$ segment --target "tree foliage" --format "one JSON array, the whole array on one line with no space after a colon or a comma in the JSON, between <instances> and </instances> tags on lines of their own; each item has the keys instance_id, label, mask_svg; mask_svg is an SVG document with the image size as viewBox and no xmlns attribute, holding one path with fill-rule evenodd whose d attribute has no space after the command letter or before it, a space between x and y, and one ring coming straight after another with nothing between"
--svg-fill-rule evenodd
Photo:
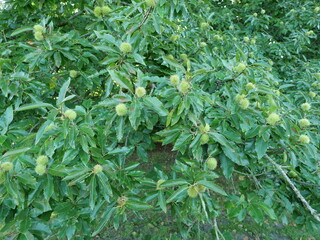
<instances>
[{"instance_id":1,"label":"tree foliage","mask_svg":"<svg viewBox=\"0 0 320 240\"><path fill-rule=\"evenodd\" d=\"M177 220L183 239L192 235L194 222L214 221L223 215L240 222L249 216L262 225L267 218L286 224L291 220L311 232L320 229L319 127L320 51L320 5L315 1L266 0L216 1L165 0L99 1L78 0L60 1L55 0L23 1L6 0L0 14L1 33L0 84L0 148L1 152L0 193L0 236L18 239L90 239L111 224L117 229L125 221L129 212L137 213L147 209L169 213ZM149 161L148 152L159 142L177 152L177 159L168 172L158 165L149 173L139 166ZM127 160L136 153L140 160L134 163ZM215 225L216 237L222 236ZM227 184L234 184L234 188L226 188Z\"/></svg>"}]
</instances>

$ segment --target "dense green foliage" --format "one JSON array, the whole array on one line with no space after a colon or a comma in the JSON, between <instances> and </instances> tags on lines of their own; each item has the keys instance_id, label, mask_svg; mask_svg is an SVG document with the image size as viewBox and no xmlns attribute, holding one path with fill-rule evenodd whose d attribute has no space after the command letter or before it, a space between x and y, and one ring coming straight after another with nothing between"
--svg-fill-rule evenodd
<instances>
[{"instance_id":1,"label":"dense green foliage","mask_svg":"<svg viewBox=\"0 0 320 240\"><path fill-rule=\"evenodd\" d=\"M139 213L146 209L171 214L176 220L182 237L195 237L195 222L214 222L223 215L241 222L248 215L261 225L267 219L287 224L291 220L309 232L319 230L320 194L320 134L319 129L320 93L320 5L315 1L267 0L217 1L167 0L98 1L80 0L61 1L53 0L25 1L6 0L0 15L1 32L0 39L0 154L0 236L15 239L92 239L108 225L117 228L126 221L127 212ZM160 165L147 174L139 165L149 161L148 153L158 141L178 152L175 164L166 172ZM133 164L128 164L128 158L136 153L140 160ZM223 236L217 226L213 224L217 239ZM232 190L224 188L224 181L235 185Z\"/></svg>"}]
</instances>

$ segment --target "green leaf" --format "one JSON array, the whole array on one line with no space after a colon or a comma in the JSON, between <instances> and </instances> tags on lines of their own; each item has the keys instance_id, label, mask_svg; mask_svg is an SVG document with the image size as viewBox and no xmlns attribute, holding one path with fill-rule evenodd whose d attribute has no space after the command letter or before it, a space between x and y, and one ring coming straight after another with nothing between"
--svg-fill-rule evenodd
<instances>
[{"instance_id":1,"label":"green leaf","mask_svg":"<svg viewBox=\"0 0 320 240\"><path fill-rule=\"evenodd\" d=\"M92 211L94 209L97 196L96 185L96 177L94 176L92 176L91 179L89 186L89 205Z\"/></svg>"},{"instance_id":2,"label":"green leaf","mask_svg":"<svg viewBox=\"0 0 320 240\"><path fill-rule=\"evenodd\" d=\"M107 177L103 172L100 172L100 173L96 175L98 177L99 181L99 185L101 185L100 187L100 191L103 195L108 202L109 200L109 196L112 197L113 195L112 189L109 183L110 182Z\"/></svg>"},{"instance_id":3,"label":"green leaf","mask_svg":"<svg viewBox=\"0 0 320 240\"><path fill-rule=\"evenodd\" d=\"M163 58L164 62L172 66L176 69L178 69L184 72L186 71L184 67L177 62L177 61L170 58L166 56L163 56Z\"/></svg>"},{"instance_id":4,"label":"green leaf","mask_svg":"<svg viewBox=\"0 0 320 240\"><path fill-rule=\"evenodd\" d=\"M57 101L57 104L58 106L62 104L64 99L65 99L66 93L70 84L70 79L68 80L64 83L60 89Z\"/></svg>"},{"instance_id":5,"label":"green leaf","mask_svg":"<svg viewBox=\"0 0 320 240\"><path fill-rule=\"evenodd\" d=\"M70 149L66 151L63 156L62 160L62 164L68 165L66 164L68 164L74 159L75 159L79 152L79 149Z\"/></svg>"},{"instance_id":6,"label":"green leaf","mask_svg":"<svg viewBox=\"0 0 320 240\"><path fill-rule=\"evenodd\" d=\"M25 147L27 148L21 148L9 151L5 153L2 157L2 158L10 156L14 156L19 155L26 152L32 148L29 147Z\"/></svg>"},{"instance_id":7,"label":"green leaf","mask_svg":"<svg viewBox=\"0 0 320 240\"><path fill-rule=\"evenodd\" d=\"M83 176L87 174L91 169L87 168L83 168L85 169L76 169L72 171L69 172L68 176L65 177L61 180L65 181L70 180L76 178L80 177L78 176Z\"/></svg>"},{"instance_id":8,"label":"green leaf","mask_svg":"<svg viewBox=\"0 0 320 240\"><path fill-rule=\"evenodd\" d=\"M121 118L118 118L117 127L116 125L117 140L120 141L122 140L124 133L124 126L125 126L124 122L124 118L123 117L119 117Z\"/></svg>"},{"instance_id":9,"label":"green leaf","mask_svg":"<svg viewBox=\"0 0 320 240\"><path fill-rule=\"evenodd\" d=\"M268 142L263 139L264 138L260 137L256 139L255 147L255 151L257 152L258 159L260 159L264 156L267 151L268 147Z\"/></svg>"},{"instance_id":10,"label":"green leaf","mask_svg":"<svg viewBox=\"0 0 320 240\"><path fill-rule=\"evenodd\" d=\"M126 202L126 206L131 209L136 210L144 210L152 208L152 206L148 204L141 201L134 200L130 200L130 199Z\"/></svg>"},{"instance_id":11,"label":"green leaf","mask_svg":"<svg viewBox=\"0 0 320 240\"><path fill-rule=\"evenodd\" d=\"M182 179L173 179L171 180L167 180L160 185L162 187L171 187L181 185L189 183L186 180Z\"/></svg>"},{"instance_id":12,"label":"green leaf","mask_svg":"<svg viewBox=\"0 0 320 240\"><path fill-rule=\"evenodd\" d=\"M173 150L179 150L183 153L184 153L186 149L189 144L189 143L192 138L192 134L190 133L181 133L178 139L177 139L173 148Z\"/></svg>"},{"instance_id":13,"label":"green leaf","mask_svg":"<svg viewBox=\"0 0 320 240\"><path fill-rule=\"evenodd\" d=\"M259 205L259 206L271 219L276 220L277 220L277 217L273 209L264 203L260 204Z\"/></svg>"},{"instance_id":14,"label":"green leaf","mask_svg":"<svg viewBox=\"0 0 320 240\"><path fill-rule=\"evenodd\" d=\"M61 55L59 52L55 52L54 55L54 59L56 67L58 67L58 69L61 65L61 60L62 62Z\"/></svg>"},{"instance_id":15,"label":"green leaf","mask_svg":"<svg viewBox=\"0 0 320 240\"><path fill-rule=\"evenodd\" d=\"M34 103L23 105L19 107L16 109L14 110L17 111L23 111L33 109L45 107L49 107L53 108L53 106L51 104L40 102L36 103Z\"/></svg>"},{"instance_id":16,"label":"green leaf","mask_svg":"<svg viewBox=\"0 0 320 240\"><path fill-rule=\"evenodd\" d=\"M116 207L109 206L106 211L105 210L99 222L97 229L93 232L91 236L93 237L97 235L100 231L101 232L111 217L114 212L116 211Z\"/></svg>"},{"instance_id":17,"label":"green leaf","mask_svg":"<svg viewBox=\"0 0 320 240\"><path fill-rule=\"evenodd\" d=\"M84 152L89 153L89 148L87 138L85 135L81 135L80 138L80 144Z\"/></svg>"},{"instance_id":18,"label":"green leaf","mask_svg":"<svg viewBox=\"0 0 320 240\"><path fill-rule=\"evenodd\" d=\"M13 109L11 105L10 105L3 114L2 116L1 114L0 121L0 127L2 127L3 128L1 132L2 135L4 135L7 131L10 124L13 120Z\"/></svg>"},{"instance_id":19,"label":"green leaf","mask_svg":"<svg viewBox=\"0 0 320 240\"><path fill-rule=\"evenodd\" d=\"M141 64L145 66L147 65L145 63L142 56L136 53L133 54L133 55L136 62Z\"/></svg>"},{"instance_id":20,"label":"green leaf","mask_svg":"<svg viewBox=\"0 0 320 240\"><path fill-rule=\"evenodd\" d=\"M28 31L33 31L33 28L31 27L22 27L20 28L19 28L15 30L11 33L11 37L15 36L21 33Z\"/></svg>"},{"instance_id":21,"label":"green leaf","mask_svg":"<svg viewBox=\"0 0 320 240\"><path fill-rule=\"evenodd\" d=\"M29 173L22 173L17 175L16 174L17 179L18 179L24 184L33 185L37 183L36 179Z\"/></svg>"},{"instance_id":22,"label":"green leaf","mask_svg":"<svg viewBox=\"0 0 320 240\"><path fill-rule=\"evenodd\" d=\"M38 144L44 133L47 126L49 126L52 122L53 121L49 120L45 122L44 122L39 129L36 135L35 144L36 145Z\"/></svg>"},{"instance_id":23,"label":"green leaf","mask_svg":"<svg viewBox=\"0 0 320 240\"><path fill-rule=\"evenodd\" d=\"M126 76L124 76L117 72L113 70L108 70L109 73L111 77L111 79L121 86L121 87L129 90L133 93L133 87L132 83L128 80Z\"/></svg>"},{"instance_id":24,"label":"green leaf","mask_svg":"<svg viewBox=\"0 0 320 240\"><path fill-rule=\"evenodd\" d=\"M49 200L54 193L54 181L53 177L49 174L47 174L47 177L44 189L44 194L45 198Z\"/></svg>"},{"instance_id":25,"label":"green leaf","mask_svg":"<svg viewBox=\"0 0 320 240\"><path fill-rule=\"evenodd\" d=\"M226 155L221 154L219 158L219 159L221 162L221 164L220 165L223 171L224 176L228 179L230 179L234 170L234 164L230 159L225 156Z\"/></svg>"},{"instance_id":26,"label":"green leaf","mask_svg":"<svg viewBox=\"0 0 320 240\"><path fill-rule=\"evenodd\" d=\"M180 188L173 192L171 196L167 199L166 203L169 203L173 201L177 200L182 196L186 194L188 187L188 185L184 185L180 187Z\"/></svg>"},{"instance_id":27,"label":"green leaf","mask_svg":"<svg viewBox=\"0 0 320 240\"><path fill-rule=\"evenodd\" d=\"M220 187L214 183L215 182L204 180L200 180L202 181L198 181L198 183L204 186L213 191L222 195L227 196L227 193Z\"/></svg>"},{"instance_id":28,"label":"green leaf","mask_svg":"<svg viewBox=\"0 0 320 240\"><path fill-rule=\"evenodd\" d=\"M169 112L168 111L164 106L162 102L156 97L145 97L144 99L144 103L151 109L156 112L161 116L167 116Z\"/></svg>"},{"instance_id":29,"label":"green leaf","mask_svg":"<svg viewBox=\"0 0 320 240\"><path fill-rule=\"evenodd\" d=\"M165 213L167 212L166 203L164 195L164 193L161 189L158 193L158 202L160 207Z\"/></svg>"}]
</instances>

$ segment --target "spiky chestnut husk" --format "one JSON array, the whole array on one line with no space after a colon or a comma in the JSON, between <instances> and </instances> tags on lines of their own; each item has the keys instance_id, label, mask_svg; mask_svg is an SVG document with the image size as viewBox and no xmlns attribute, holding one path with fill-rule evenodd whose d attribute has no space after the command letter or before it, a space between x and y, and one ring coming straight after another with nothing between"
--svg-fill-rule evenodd
<instances>
[{"instance_id":1,"label":"spiky chestnut husk","mask_svg":"<svg viewBox=\"0 0 320 240\"><path fill-rule=\"evenodd\" d=\"M132 45L130 43L124 42L122 44L121 42L120 48L121 52L125 54L130 53L132 50Z\"/></svg>"},{"instance_id":2,"label":"spiky chestnut husk","mask_svg":"<svg viewBox=\"0 0 320 240\"><path fill-rule=\"evenodd\" d=\"M173 55L172 54L168 54L170 55L167 55L167 58L171 60L174 60L175 59Z\"/></svg>"},{"instance_id":3,"label":"spiky chestnut husk","mask_svg":"<svg viewBox=\"0 0 320 240\"><path fill-rule=\"evenodd\" d=\"M1 165L1 167L2 171L7 172L12 170L14 166L13 165L11 162L3 162Z\"/></svg>"},{"instance_id":4,"label":"spiky chestnut husk","mask_svg":"<svg viewBox=\"0 0 320 240\"><path fill-rule=\"evenodd\" d=\"M46 170L46 166L42 165L38 165L35 167L35 171L38 175L42 176L41 175L45 174Z\"/></svg>"},{"instance_id":5,"label":"spiky chestnut husk","mask_svg":"<svg viewBox=\"0 0 320 240\"><path fill-rule=\"evenodd\" d=\"M316 94L315 92L309 92L308 96L309 94L309 97L313 98L317 95Z\"/></svg>"},{"instance_id":6,"label":"spiky chestnut husk","mask_svg":"<svg viewBox=\"0 0 320 240\"><path fill-rule=\"evenodd\" d=\"M273 126L277 124L278 121L280 121L280 117L279 115L275 113L271 113L268 117L267 119L267 123Z\"/></svg>"},{"instance_id":7,"label":"spiky chestnut husk","mask_svg":"<svg viewBox=\"0 0 320 240\"><path fill-rule=\"evenodd\" d=\"M140 98L146 95L146 89L143 87L137 87L135 91L136 96Z\"/></svg>"},{"instance_id":8,"label":"spiky chestnut husk","mask_svg":"<svg viewBox=\"0 0 320 240\"><path fill-rule=\"evenodd\" d=\"M98 164L93 167L93 172L94 174L98 174L98 173L103 171L103 167L100 165Z\"/></svg>"},{"instance_id":9,"label":"spiky chestnut husk","mask_svg":"<svg viewBox=\"0 0 320 240\"><path fill-rule=\"evenodd\" d=\"M36 159L36 163L39 165L47 165L49 161L49 159L46 155L42 155L40 156Z\"/></svg>"},{"instance_id":10,"label":"spiky chestnut husk","mask_svg":"<svg viewBox=\"0 0 320 240\"><path fill-rule=\"evenodd\" d=\"M305 33L306 35L307 36L314 35L314 31L312 30L309 31Z\"/></svg>"},{"instance_id":11,"label":"spiky chestnut husk","mask_svg":"<svg viewBox=\"0 0 320 240\"><path fill-rule=\"evenodd\" d=\"M250 38L248 37L244 37L243 41L244 39L244 42L249 42L250 40Z\"/></svg>"},{"instance_id":12,"label":"spiky chestnut husk","mask_svg":"<svg viewBox=\"0 0 320 240\"><path fill-rule=\"evenodd\" d=\"M304 144L306 144L310 143L310 138L306 135L300 135L299 137L299 141Z\"/></svg>"},{"instance_id":13,"label":"spiky chestnut husk","mask_svg":"<svg viewBox=\"0 0 320 240\"><path fill-rule=\"evenodd\" d=\"M216 40L223 40L223 38L219 35L216 34L216 36L215 34L213 38Z\"/></svg>"},{"instance_id":14,"label":"spiky chestnut husk","mask_svg":"<svg viewBox=\"0 0 320 240\"><path fill-rule=\"evenodd\" d=\"M116 107L116 112L118 116L124 116L126 115L128 111L126 105L124 104L118 104Z\"/></svg>"},{"instance_id":15,"label":"spiky chestnut husk","mask_svg":"<svg viewBox=\"0 0 320 240\"><path fill-rule=\"evenodd\" d=\"M94 8L94 15L97 17L101 17L102 15L102 8L98 6Z\"/></svg>"},{"instance_id":16,"label":"spiky chestnut husk","mask_svg":"<svg viewBox=\"0 0 320 240\"><path fill-rule=\"evenodd\" d=\"M249 107L250 103L248 99L246 98L245 98L239 101L240 108L241 107L243 109L247 109Z\"/></svg>"},{"instance_id":17,"label":"spiky chestnut husk","mask_svg":"<svg viewBox=\"0 0 320 240\"><path fill-rule=\"evenodd\" d=\"M202 22L200 25L200 28L203 30L207 29L209 26L210 25L206 22Z\"/></svg>"},{"instance_id":18,"label":"spiky chestnut husk","mask_svg":"<svg viewBox=\"0 0 320 240\"><path fill-rule=\"evenodd\" d=\"M206 47L207 45L205 42L201 42L200 45L200 47Z\"/></svg>"},{"instance_id":19,"label":"spiky chestnut husk","mask_svg":"<svg viewBox=\"0 0 320 240\"><path fill-rule=\"evenodd\" d=\"M205 126L201 124L199 127L199 130L203 133L209 132L210 130L210 126L211 125L207 124Z\"/></svg>"},{"instance_id":20,"label":"spiky chestnut husk","mask_svg":"<svg viewBox=\"0 0 320 240\"><path fill-rule=\"evenodd\" d=\"M254 45L255 43L256 45L256 39L253 39L249 42Z\"/></svg>"},{"instance_id":21,"label":"spiky chestnut husk","mask_svg":"<svg viewBox=\"0 0 320 240\"><path fill-rule=\"evenodd\" d=\"M206 164L209 170L215 170L217 166L217 162L216 158L212 157L211 157L207 159Z\"/></svg>"},{"instance_id":22,"label":"spiky chestnut husk","mask_svg":"<svg viewBox=\"0 0 320 240\"><path fill-rule=\"evenodd\" d=\"M41 41L45 38L44 37L42 32L35 32L34 35L35 39L39 41Z\"/></svg>"},{"instance_id":23,"label":"spiky chestnut husk","mask_svg":"<svg viewBox=\"0 0 320 240\"><path fill-rule=\"evenodd\" d=\"M207 134L202 134L201 138L200 139L200 144L203 145L208 143L210 138L209 137Z\"/></svg>"},{"instance_id":24,"label":"spiky chestnut husk","mask_svg":"<svg viewBox=\"0 0 320 240\"><path fill-rule=\"evenodd\" d=\"M310 110L311 106L309 103L303 103L302 105L301 103L301 108L303 111L307 111Z\"/></svg>"},{"instance_id":25,"label":"spiky chestnut husk","mask_svg":"<svg viewBox=\"0 0 320 240\"><path fill-rule=\"evenodd\" d=\"M180 36L178 35L172 35L170 38L171 41L174 42L178 41L180 38Z\"/></svg>"},{"instance_id":26,"label":"spiky chestnut husk","mask_svg":"<svg viewBox=\"0 0 320 240\"><path fill-rule=\"evenodd\" d=\"M64 114L65 117L72 121L76 119L77 115L77 114L74 110L70 109L69 109L65 111Z\"/></svg>"},{"instance_id":27,"label":"spiky chestnut husk","mask_svg":"<svg viewBox=\"0 0 320 240\"><path fill-rule=\"evenodd\" d=\"M204 186L200 184L197 184L196 186L196 190L200 193L201 193L205 192L207 188Z\"/></svg>"},{"instance_id":28,"label":"spiky chestnut husk","mask_svg":"<svg viewBox=\"0 0 320 240\"><path fill-rule=\"evenodd\" d=\"M162 188L160 185L164 182L166 181L163 179L159 179L156 184L156 190L161 190Z\"/></svg>"},{"instance_id":29,"label":"spiky chestnut husk","mask_svg":"<svg viewBox=\"0 0 320 240\"><path fill-rule=\"evenodd\" d=\"M191 198L196 198L198 196L198 192L195 185L193 185L189 187L187 191L188 196Z\"/></svg>"},{"instance_id":30,"label":"spiky chestnut husk","mask_svg":"<svg viewBox=\"0 0 320 240\"><path fill-rule=\"evenodd\" d=\"M123 207L126 203L128 201L128 197L124 196L122 196L118 198L117 201L119 207Z\"/></svg>"},{"instance_id":31,"label":"spiky chestnut husk","mask_svg":"<svg viewBox=\"0 0 320 240\"><path fill-rule=\"evenodd\" d=\"M175 75L170 76L170 81L171 85L176 86L178 85L180 81L180 77L179 76L175 74Z\"/></svg>"},{"instance_id":32,"label":"spiky chestnut husk","mask_svg":"<svg viewBox=\"0 0 320 240\"><path fill-rule=\"evenodd\" d=\"M290 177L294 177L294 178L298 176L298 175L295 171L291 170L292 171L288 171L290 172L288 173Z\"/></svg>"},{"instance_id":33,"label":"spiky chestnut husk","mask_svg":"<svg viewBox=\"0 0 320 240\"><path fill-rule=\"evenodd\" d=\"M246 68L246 65L243 63L239 63L235 68L234 66L234 71L238 72L239 73L243 72Z\"/></svg>"},{"instance_id":34,"label":"spiky chestnut husk","mask_svg":"<svg viewBox=\"0 0 320 240\"><path fill-rule=\"evenodd\" d=\"M184 93L184 94L188 93L190 86L190 84L186 81L182 81L179 86L180 92Z\"/></svg>"},{"instance_id":35,"label":"spiky chestnut husk","mask_svg":"<svg viewBox=\"0 0 320 240\"><path fill-rule=\"evenodd\" d=\"M187 54L181 54L180 57L182 60L186 60L188 58Z\"/></svg>"},{"instance_id":36,"label":"spiky chestnut husk","mask_svg":"<svg viewBox=\"0 0 320 240\"><path fill-rule=\"evenodd\" d=\"M252 83L250 82L246 84L246 88L248 91L254 89L255 87L256 86Z\"/></svg>"},{"instance_id":37,"label":"spiky chestnut husk","mask_svg":"<svg viewBox=\"0 0 320 240\"><path fill-rule=\"evenodd\" d=\"M274 62L272 60L268 60L269 65L273 66Z\"/></svg>"},{"instance_id":38,"label":"spiky chestnut husk","mask_svg":"<svg viewBox=\"0 0 320 240\"><path fill-rule=\"evenodd\" d=\"M239 95L241 94L237 94L235 98L237 102L238 102L243 99L246 98L246 95L243 94Z\"/></svg>"},{"instance_id":39,"label":"spiky chestnut husk","mask_svg":"<svg viewBox=\"0 0 320 240\"><path fill-rule=\"evenodd\" d=\"M256 17L259 15L256 13L254 13L253 16Z\"/></svg>"},{"instance_id":40,"label":"spiky chestnut husk","mask_svg":"<svg viewBox=\"0 0 320 240\"><path fill-rule=\"evenodd\" d=\"M263 8L261 11L261 14L265 14L266 12Z\"/></svg>"},{"instance_id":41,"label":"spiky chestnut husk","mask_svg":"<svg viewBox=\"0 0 320 240\"><path fill-rule=\"evenodd\" d=\"M157 0L145 0L145 1L147 5L147 6L151 7L155 7L157 3Z\"/></svg>"},{"instance_id":42,"label":"spiky chestnut husk","mask_svg":"<svg viewBox=\"0 0 320 240\"><path fill-rule=\"evenodd\" d=\"M46 127L44 131L45 132L47 132L55 128L55 125L52 123Z\"/></svg>"},{"instance_id":43,"label":"spiky chestnut husk","mask_svg":"<svg viewBox=\"0 0 320 240\"><path fill-rule=\"evenodd\" d=\"M278 90L273 90L274 93L278 96L282 95L280 94L282 93Z\"/></svg>"},{"instance_id":44,"label":"spiky chestnut husk","mask_svg":"<svg viewBox=\"0 0 320 240\"><path fill-rule=\"evenodd\" d=\"M299 122L299 124L301 128L310 126L310 121L307 119L300 119Z\"/></svg>"},{"instance_id":45,"label":"spiky chestnut husk","mask_svg":"<svg viewBox=\"0 0 320 240\"><path fill-rule=\"evenodd\" d=\"M112 10L109 6L103 6L101 10L101 11L103 15L108 15Z\"/></svg>"},{"instance_id":46,"label":"spiky chestnut husk","mask_svg":"<svg viewBox=\"0 0 320 240\"><path fill-rule=\"evenodd\" d=\"M71 75L69 76L73 78L77 77L78 73L78 72L74 70L70 70L69 75Z\"/></svg>"},{"instance_id":47,"label":"spiky chestnut husk","mask_svg":"<svg viewBox=\"0 0 320 240\"><path fill-rule=\"evenodd\" d=\"M45 32L45 28L42 26L38 24L36 26L35 24L33 28L34 32L39 32L44 33Z\"/></svg>"}]
</instances>

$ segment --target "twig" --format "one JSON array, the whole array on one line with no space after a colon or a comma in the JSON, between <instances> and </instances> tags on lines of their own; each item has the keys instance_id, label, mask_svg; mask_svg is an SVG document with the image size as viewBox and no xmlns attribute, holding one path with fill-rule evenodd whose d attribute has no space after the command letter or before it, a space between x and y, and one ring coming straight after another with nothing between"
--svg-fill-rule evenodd
<instances>
[{"instance_id":1,"label":"twig","mask_svg":"<svg viewBox=\"0 0 320 240\"><path fill-rule=\"evenodd\" d=\"M239 74L232 78L223 80L219 80L215 82L217 85L222 85L228 82L230 82L234 81L240 76L244 73L245 70L239 73Z\"/></svg>"},{"instance_id":2,"label":"twig","mask_svg":"<svg viewBox=\"0 0 320 240\"><path fill-rule=\"evenodd\" d=\"M131 33L132 34L136 31L140 29L147 20L150 15L150 13L153 8L152 6L151 8L149 8L146 14L143 19L138 26L138 28L137 26L134 30L134 27L132 27L125 33L127 34Z\"/></svg>"},{"instance_id":3,"label":"twig","mask_svg":"<svg viewBox=\"0 0 320 240\"><path fill-rule=\"evenodd\" d=\"M70 17L69 18L68 20L61 23L57 24L57 27L61 27L66 25L71 22L69 21L72 20L77 17L83 13L84 13L84 10L83 10L81 11L80 11L76 13Z\"/></svg>"},{"instance_id":4,"label":"twig","mask_svg":"<svg viewBox=\"0 0 320 240\"><path fill-rule=\"evenodd\" d=\"M316 210L312 208L305 198L304 198L300 192L296 187L294 184L287 175L282 168L282 166L273 161L268 155L265 155L266 159L274 165L279 171L289 185L292 189L296 195L301 201L303 204L309 211L314 217L316 220L320 222L320 215Z\"/></svg>"},{"instance_id":5,"label":"twig","mask_svg":"<svg viewBox=\"0 0 320 240\"><path fill-rule=\"evenodd\" d=\"M215 232L217 240L219 240L220 239L219 234L221 236L223 240L225 240L224 236L223 235L219 229L217 223L216 218L214 218L214 224Z\"/></svg>"},{"instance_id":6,"label":"twig","mask_svg":"<svg viewBox=\"0 0 320 240\"><path fill-rule=\"evenodd\" d=\"M312 183L305 182L296 180L293 181L303 185L310 186L314 186L320 188L320 185Z\"/></svg>"}]
</instances>

